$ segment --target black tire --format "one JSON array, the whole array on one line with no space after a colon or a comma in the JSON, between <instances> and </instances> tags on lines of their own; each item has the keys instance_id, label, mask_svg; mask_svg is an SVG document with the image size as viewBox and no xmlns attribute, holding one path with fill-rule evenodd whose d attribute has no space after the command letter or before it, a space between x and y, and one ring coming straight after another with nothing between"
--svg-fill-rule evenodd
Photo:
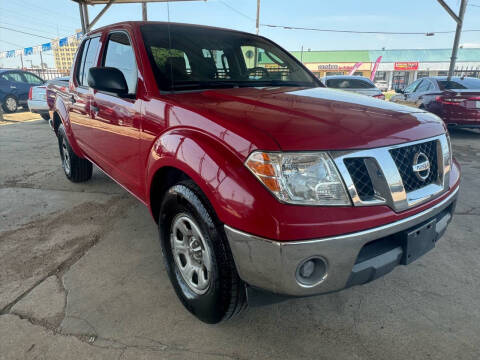
<instances>
[{"instance_id":1,"label":"black tire","mask_svg":"<svg viewBox=\"0 0 480 360\"><path fill-rule=\"evenodd\" d=\"M63 124L61 124L58 129L58 141L60 154L62 162L62 166L64 170L65 174L70 181L75 182L84 182L89 180L92 176L93 168L92 163L88 160L77 156L72 149L68 141Z\"/></svg>"},{"instance_id":2,"label":"black tire","mask_svg":"<svg viewBox=\"0 0 480 360\"><path fill-rule=\"evenodd\" d=\"M51 118L50 117L49 113L42 113L40 114L43 119L47 121Z\"/></svg>"},{"instance_id":3,"label":"black tire","mask_svg":"<svg viewBox=\"0 0 480 360\"><path fill-rule=\"evenodd\" d=\"M177 295L185 307L200 320L206 323L213 324L230 319L247 307L245 285L238 276L233 258L222 225L218 220L211 206L205 196L196 184L190 180L185 180L175 185L168 190L161 205L159 216L159 232L163 255L168 275ZM211 254L211 270L208 274L209 285L201 295L189 285L176 262L173 255L171 237L173 224L177 222L178 216L191 218L201 232L202 240Z\"/></svg>"},{"instance_id":4,"label":"black tire","mask_svg":"<svg viewBox=\"0 0 480 360\"><path fill-rule=\"evenodd\" d=\"M15 113L18 109L18 103L17 99L13 96L11 95L7 95L4 99L2 105L2 107L5 113Z\"/></svg>"}]
</instances>

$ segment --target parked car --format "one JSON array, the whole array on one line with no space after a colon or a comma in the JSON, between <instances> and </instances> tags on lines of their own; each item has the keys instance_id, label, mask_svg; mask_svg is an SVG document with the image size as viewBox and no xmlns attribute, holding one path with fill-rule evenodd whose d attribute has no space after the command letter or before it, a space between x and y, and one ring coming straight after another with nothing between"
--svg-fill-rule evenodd
<instances>
[{"instance_id":1,"label":"parked car","mask_svg":"<svg viewBox=\"0 0 480 360\"><path fill-rule=\"evenodd\" d=\"M2 104L3 110L7 113L11 113L16 112L19 106L26 106L28 97L29 91L32 86L36 86L44 84L44 81L40 78L32 73L20 70L12 70L0 69L0 103Z\"/></svg>"},{"instance_id":2,"label":"parked car","mask_svg":"<svg viewBox=\"0 0 480 360\"><path fill-rule=\"evenodd\" d=\"M431 112L442 118L447 125L452 127L473 128L480 128L480 79L468 77L452 77L449 82L446 77L426 77L417 80L402 90L397 90L398 94L394 95L390 100L391 101L417 107Z\"/></svg>"},{"instance_id":3,"label":"parked car","mask_svg":"<svg viewBox=\"0 0 480 360\"><path fill-rule=\"evenodd\" d=\"M40 114L44 120L49 120L50 116L49 115L49 110L46 98L46 85L41 85L39 86L34 86L30 88L28 96L28 107L30 112Z\"/></svg>"},{"instance_id":4,"label":"parked car","mask_svg":"<svg viewBox=\"0 0 480 360\"><path fill-rule=\"evenodd\" d=\"M341 75L334 75L330 76L327 76L321 79L324 85L329 88L341 89L339 90L349 91L373 97L384 100L385 98L384 94L380 91L370 79L363 77L359 76Z\"/></svg>"},{"instance_id":5,"label":"parked car","mask_svg":"<svg viewBox=\"0 0 480 360\"><path fill-rule=\"evenodd\" d=\"M388 91L388 82L385 80L376 80L374 84L380 91L384 92Z\"/></svg>"},{"instance_id":6,"label":"parked car","mask_svg":"<svg viewBox=\"0 0 480 360\"><path fill-rule=\"evenodd\" d=\"M193 25L152 22L125 22L93 30L83 39L72 68L69 87L55 97L51 124L57 136L62 164L66 177L74 182L88 181L92 176L92 163L96 165L145 204L158 224L164 262L174 289L185 308L205 323L217 323L241 312L247 303L254 304L267 297L296 297L328 293L374 280L400 265L407 265L434 247L451 220L459 187L460 168L452 156L450 142L444 123L435 115L425 111L326 88L293 56L266 38L236 31ZM248 51L260 54L276 66L262 68L248 57Z\"/></svg>"}]
</instances>

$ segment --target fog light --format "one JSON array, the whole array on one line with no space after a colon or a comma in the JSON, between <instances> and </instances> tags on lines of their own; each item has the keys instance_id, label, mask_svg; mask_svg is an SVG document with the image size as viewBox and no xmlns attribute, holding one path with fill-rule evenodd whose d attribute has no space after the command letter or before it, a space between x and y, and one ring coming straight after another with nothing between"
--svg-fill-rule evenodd
<instances>
[{"instance_id":1,"label":"fog light","mask_svg":"<svg viewBox=\"0 0 480 360\"><path fill-rule=\"evenodd\" d=\"M325 259L321 257L316 256L303 260L298 266L296 272L296 279L299 284L303 286L311 287L317 285L323 281L324 281L327 276L327 263Z\"/></svg>"},{"instance_id":2,"label":"fog light","mask_svg":"<svg viewBox=\"0 0 480 360\"><path fill-rule=\"evenodd\" d=\"M300 270L300 275L304 278L309 278L313 273L315 268L315 264L313 260L308 260L301 265Z\"/></svg>"}]
</instances>

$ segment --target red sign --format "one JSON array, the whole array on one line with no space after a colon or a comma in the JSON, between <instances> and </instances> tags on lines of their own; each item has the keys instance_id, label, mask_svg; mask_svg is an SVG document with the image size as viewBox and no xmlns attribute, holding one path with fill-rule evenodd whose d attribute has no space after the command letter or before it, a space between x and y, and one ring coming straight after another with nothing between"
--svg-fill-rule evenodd
<instances>
[{"instance_id":1,"label":"red sign","mask_svg":"<svg viewBox=\"0 0 480 360\"><path fill-rule=\"evenodd\" d=\"M418 70L419 62L395 62L394 65L394 70L403 71L407 71Z\"/></svg>"}]
</instances>

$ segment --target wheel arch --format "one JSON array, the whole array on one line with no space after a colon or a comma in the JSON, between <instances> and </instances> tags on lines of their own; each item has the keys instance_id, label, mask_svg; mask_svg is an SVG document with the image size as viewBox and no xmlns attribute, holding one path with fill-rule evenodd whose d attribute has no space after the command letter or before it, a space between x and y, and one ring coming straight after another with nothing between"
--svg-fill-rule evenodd
<instances>
[{"instance_id":1,"label":"wheel arch","mask_svg":"<svg viewBox=\"0 0 480 360\"><path fill-rule=\"evenodd\" d=\"M191 179L200 189L208 201L220 222L245 231L254 231L266 226L272 229L277 229L278 224L274 216L275 202L273 198L243 164L243 160L224 144L208 135L193 129L175 129L162 135L154 142L147 160L146 179L147 198L149 202L149 207L153 217L158 222L158 214L163 197L168 188L177 182L186 179Z\"/></svg>"}]
</instances>

